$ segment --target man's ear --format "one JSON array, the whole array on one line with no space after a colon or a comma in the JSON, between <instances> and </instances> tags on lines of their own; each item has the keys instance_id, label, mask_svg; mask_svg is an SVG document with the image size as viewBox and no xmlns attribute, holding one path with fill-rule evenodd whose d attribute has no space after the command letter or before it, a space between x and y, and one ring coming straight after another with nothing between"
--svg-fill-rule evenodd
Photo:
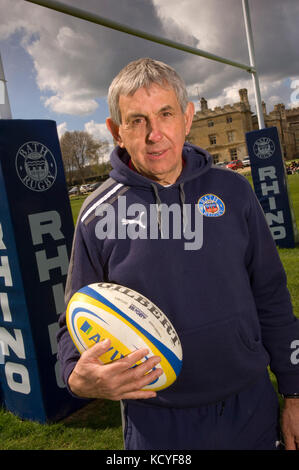
<instances>
[{"instance_id":1,"label":"man's ear","mask_svg":"<svg viewBox=\"0 0 299 470\"><path fill-rule=\"evenodd\" d=\"M106 124L107 128L113 137L114 141L121 147L123 147L123 145L121 137L119 134L119 127L111 118L107 118L106 120Z\"/></svg>"},{"instance_id":2,"label":"man's ear","mask_svg":"<svg viewBox=\"0 0 299 470\"><path fill-rule=\"evenodd\" d=\"M184 115L185 119L186 133L186 135L188 135L191 128L192 122L193 122L193 118L195 111L194 103L192 102L188 102Z\"/></svg>"}]
</instances>

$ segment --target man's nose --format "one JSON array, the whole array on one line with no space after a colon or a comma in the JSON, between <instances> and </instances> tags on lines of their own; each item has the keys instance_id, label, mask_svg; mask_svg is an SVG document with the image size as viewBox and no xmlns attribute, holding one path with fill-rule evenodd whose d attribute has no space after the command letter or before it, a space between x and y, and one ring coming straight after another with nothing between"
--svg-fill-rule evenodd
<instances>
[{"instance_id":1,"label":"man's nose","mask_svg":"<svg viewBox=\"0 0 299 470\"><path fill-rule=\"evenodd\" d=\"M162 139L163 135L158 122L156 120L152 120L148 122L147 131L147 135L146 137L148 142L152 142L154 143L158 142Z\"/></svg>"}]
</instances>

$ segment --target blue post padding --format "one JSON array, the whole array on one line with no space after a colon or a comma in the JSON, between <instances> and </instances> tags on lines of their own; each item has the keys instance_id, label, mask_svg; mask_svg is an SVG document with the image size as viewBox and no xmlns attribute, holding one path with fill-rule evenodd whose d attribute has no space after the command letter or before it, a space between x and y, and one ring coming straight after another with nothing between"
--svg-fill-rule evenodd
<instances>
[{"instance_id":1,"label":"blue post padding","mask_svg":"<svg viewBox=\"0 0 299 470\"><path fill-rule=\"evenodd\" d=\"M251 171L255 192L264 212L273 237L278 246L286 248L294 248L297 234L296 223L290 207L291 202L289 198L287 180L278 132L276 127L271 127L246 133L246 139L249 157L251 164Z\"/></svg>"},{"instance_id":2,"label":"blue post padding","mask_svg":"<svg viewBox=\"0 0 299 470\"><path fill-rule=\"evenodd\" d=\"M23 418L45 422L61 419L82 405L84 401L71 397L62 383L56 356L57 352L56 334L58 327L58 317L64 308L63 296L74 230L73 222L55 121L41 120L0 120L0 348L3 352L0 356L1 403L9 410Z\"/></svg>"}]
</instances>

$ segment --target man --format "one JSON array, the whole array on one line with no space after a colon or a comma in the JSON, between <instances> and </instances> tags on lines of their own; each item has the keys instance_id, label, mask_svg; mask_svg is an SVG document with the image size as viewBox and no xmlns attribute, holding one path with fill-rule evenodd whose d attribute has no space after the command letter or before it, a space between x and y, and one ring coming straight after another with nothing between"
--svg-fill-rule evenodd
<instances>
[{"instance_id":1,"label":"man","mask_svg":"<svg viewBox=\"0 0 299 470\"><path fill-rule=\"evenodd\" d=\"M280 437L278 400L267 373L268 363L277 376L279 391L286 396L283 414L283 425L286 449L299 449L299 365L291 358L294 342L299 339L299 324L292 311L285 275L263 213L251 188L245 178L230 171L212 167L210 155L202 149L185 143L193 120L194 106L188 99L184 84L174 70L165 64L151 59L140 59L126 66L112 82L108 97L110 116L106 123L117 144L111 156L112 177L85 201L78 219L66 290L66 302L81 286L105 280L127 286L150 298L171 320L181 339L183 351L183 365L181 373L173 385L158 393L141 389L160 375L159 357L153 357L133 368L134 363L146 357L147 350L138 350L111 364L102 364L99 357L109 349L109 340L98 343L79 357L65 326L65 315L61 315L58 341L63 377L71 393L77 396L121 400L123 411L125 449L277 449ZM121 218L120 199L125 198L127 209L139 203L147 214L142 227L137 222L139 216L131 214ZM165 237L165 208L175 207L173 228L169 227L169 218ZM119 237L123 220L132 222L136 230ZM116 227L112 227L106 215L111 207L117 214ZM151 232L156 221L159 229ZM182 236L176 236L178 227ZM198 242L198 233L203 236Z\"/></svg>"}]
</instances>

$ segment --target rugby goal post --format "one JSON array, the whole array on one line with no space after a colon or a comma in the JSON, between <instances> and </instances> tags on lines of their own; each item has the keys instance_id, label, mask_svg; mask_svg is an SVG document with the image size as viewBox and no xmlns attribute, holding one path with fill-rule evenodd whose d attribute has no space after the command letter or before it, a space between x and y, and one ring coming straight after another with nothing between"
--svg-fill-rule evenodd
<instances>
[{"instance_id":1,"label":"rugby goal post","mask_svg":"<svg viewBox=\"0 0 299 470\"><path fill-rule=\"evenodd\" d=\"M131 27L84 10L55 0L24 0L26 1L35 4L84 20L137 37L156 43L221 63L242 69L250 73L252 76L253 85L255 94L256 110L260 129L264 128L264 122L259 82L258 74L255 63L255 57L252 30L248 0L242 0L243 11L245 23L246 32L250 61L250 65L241 63L230 59L213 54L209 52L180 43L152 34Z\"/></svg>"}]
</instances>

